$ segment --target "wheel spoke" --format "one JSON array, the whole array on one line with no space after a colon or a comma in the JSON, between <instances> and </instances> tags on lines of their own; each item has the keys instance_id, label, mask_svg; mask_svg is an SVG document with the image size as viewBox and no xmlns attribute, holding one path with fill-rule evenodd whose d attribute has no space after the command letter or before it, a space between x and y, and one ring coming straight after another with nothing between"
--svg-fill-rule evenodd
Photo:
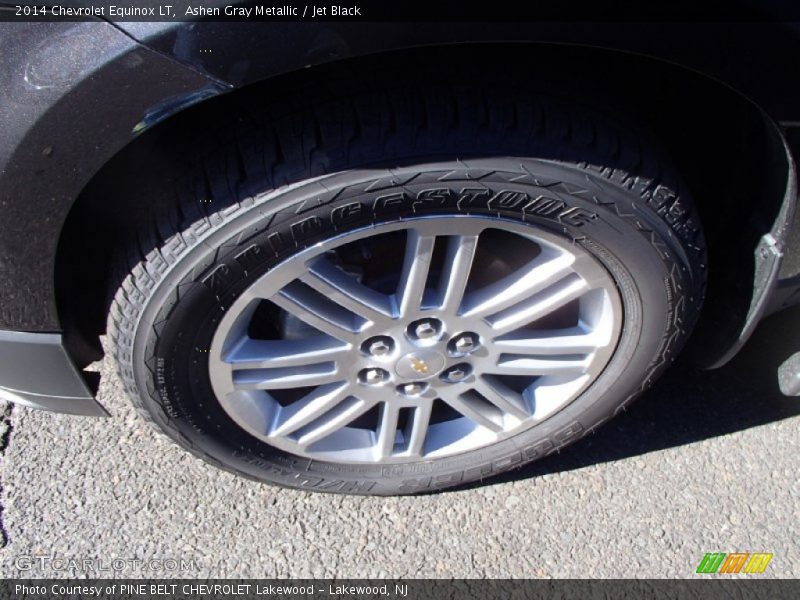
<instances>
[{"instance_id":1,"label":"wheel spoke","mask_svg":"<svg viewBox=\"0 0 800 600\"><path fill-rule=\"evenodd\" d=\"M380 422L377 433L376 455L378 459L383 459L392 456L396 438L398 424L399 410L398 406L392 402L383 402L381 406L381 411Z\"/></svg>"},{"instance_id":2,"label":"wheel spoke","mask_svg":"<svg viewBox=\"0 0 800 600\"><path fill-rule=\"evenodd\" d=\"M272 437L280 437L289 435L301 428L318 419L338 405L346 396L348 384L344 382L320 386L299 400L287 406L280 409L275 424L269 434Z\"/></svg>"},{"instance_id":3,"label":"wheel spoke","mask_svg":"<svg viewBox=\"0 0 800 600\"><path fill-rule=\"evenodd\" d=\"M396 295L399 315L403 317L416 312L420 309L426 285L435 242L435 236L423 235L414 229L410 229L408 232L403 266Z\"/></svg>"},{"instance_id":4,"label":"wheel spoke","mask_svg":"<svg viewBox=\"0 0 800 600\"><path fill-rule=\"evenodd\" d=\"M559 330L543 330L532 332L519 332L493 340L493 350L499 354L514 354L524 356L545 356L577 354L588 354L603 346L607 345L608 341L592 332L587 333L581 326Z\"/></svg>"},{"instance_id":5,"label":"wheel spoke","mask_svg":"<svg viewBox=\"0 0 800 600\"><path fill-rule=\"evenodd\" d=\"M494 378L484 377L480 377L474 386L474 390L489 402L496 406L505 413L509 414L520 420L528 418L530 414L520 394L512 390Z\"/></svg>"},{"instance_id":6,"label":"wheel spoke","mask_svg":"<svg viewBox=\"0 0 800 600\"><path fill-rule=\"evenodd\" d=\"M301 447L306 447L335 433L372 408L375 404L349 395L345 400L339 403L320 418L314 421L301 431L302 435L297 441Z\"/></svg>"},{"instance_id":7,"label":"wheel spoke","mask_svg":"<svg viewBox=\"0 0 800 600\"><path fill-rule=\"evenodd\" d=\"M457 314L462 303L464 292L471 270L478 242L478 235L451 236L448 241L446 256L439 285L440 295L440 300L439 304L442 311Z\"/></svg>"},{"instance_id":8,"label":"wheel spoke","mask_svg":"<svg viewBox=\"0 0 800 600\"><path fill-rule=\"evenodd\" d=\"M356 333L360 331L365 323L364 319L357 316L306 287L290 284L278 293L272 296L270 300L279 307L314 328L338 339L352 343L356 342Z\"/></svg>"},{"instance_id":9,"label":"wheel spoke","mask_svg":"<svg viewBox=\"0 0 800 600\"><path fill-rule=\"evenodd\" d=\"M441 395L441 399L460 414L474 422L478 425L488 429L493 432L499 432L503 430L502 424L497 417L488 410L489 405L476 398L474 392L469 391L462 393L449 393Z\"/></svg>"},{"instance_id":10,"label":"wheel spoke","mask_svg":"<svg viewBox=\"0 0 800 600\"><path fill-rule=\"evenodd\" d=\"M406 427L406 438L408 441L406 451L410 457L419 457L423 456L425 443L427 436L432 409L432 402L427 401L417 406L413 411L413 415L410 419Z\"/></svg>"},{"instance_id":11,"label":"wheel spoke","mask_svg":"<svg viewBox=\"0 0 800 600\"><path fill-rule=\"evenodd\" d=\"M323 257L317 260L310 266L308 272L300 279L307 285L347 310L373 323L390 320L392 316L392 311L389 297L374 290L362 284Z\"/></svg>"},{"instance_id":12,"label":"wheel spoke","mask_svg":"<svg viewBox=\"0 0 800 600\"><path fill-rule=\"evenodd\" d=\"M502 355L495 367L487 367L486 373L505 375L528 375L533 376L556 375L566 375L577 376L586 372L589 362L589 357L578 355L566 355L560 359L556 357L539 358L515 355Z\"/></svg>"},{"instance_id":13,"label":"wheel spoke","mask_svg":"<svg viewBox=\"0 0 800 600\"><path fill-rule=\"evenodd\" d=\"M552 251L544 250L538 257L525 266L510 275L495 283L487 286L470 294L465 298L461 314L466 317L484 317L507 309L542 291L573 273L571 266L574 260L571 255L564 253L554 255Z\"/></svg>"},{"instance_id":14,"label":"wheel spoke","mask_svg":"<svg viewBox=\"0 0 800 600\"><path fill-rule=\"evenodd\" d=\"M579 298L588 291L589 286L580 276L573 274L552 285L522 302L486 319L498 336L517 329L535 321L556 311Z\"/></svg>"},{"instance_id":15,"label":"wheel spoke","mask_svg":"<svg viewBox=\"0 0 800 600\"><path fill-rule=\"evenodd\" d=\"M310 365L315 365L325 362L338 362L349 359L351 346L328 336L315 336L317 337L294 340L259 340L245 337L226 357L224 361L230 364L233 370L265 369L284 367L296 367Z\"/></svg>"},{"instance_id":16,"label":"wheel spoke","mask_svg":"<svg viewBox=\"0 0 800 600\"><path fill-rule=\"evenodd\" d=\"M235 388L239 390L260 390L283 389L315 386L342 380L334 362L324 362L311 365L261 369L254 369L238 370L233 373L233 383Z\"/></svg>"}]
</instances>

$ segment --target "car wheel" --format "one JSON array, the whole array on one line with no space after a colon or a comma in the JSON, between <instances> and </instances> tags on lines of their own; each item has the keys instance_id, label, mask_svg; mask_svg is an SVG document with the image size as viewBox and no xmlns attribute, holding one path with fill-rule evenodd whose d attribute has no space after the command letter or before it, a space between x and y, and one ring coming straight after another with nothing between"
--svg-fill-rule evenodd
<instances>
[{"instance_id":1,"label":"car wheel","mask_svg":"<svg viewBox=\"0 0 800 600\"><path fill-rule=\"evenodd\" d=\"M629 123L530 91L477 100L450 86L435 86L404 104L392 90L366 93L354 103L333 98L306 109L260 115L271 126L249 128L184 170L205 183L167 194L158 181L149 183L182 217L160 219L158 246L125 267L129 274L116 292L108 325L112 346L126 388L148 417L179 444L217 465L254 478L285 486L351 493L398 494L432 490L481 479L542 457L588 433L626 406L672 360L692 328L702 302L706 266L702 232L687 193L653 141ZM232 152L241 164L233 183L229 169L208 170L210 160L225 164ZM248 170L247 165L267 162L272 168Z\"/></svg>"}]
</instances>

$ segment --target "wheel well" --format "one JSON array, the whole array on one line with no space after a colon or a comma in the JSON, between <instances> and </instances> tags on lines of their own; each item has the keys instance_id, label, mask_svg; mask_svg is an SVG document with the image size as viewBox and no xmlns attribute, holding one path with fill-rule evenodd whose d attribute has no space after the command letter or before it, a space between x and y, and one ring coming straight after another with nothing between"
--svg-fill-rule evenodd
<instances>
[{"instance_id":1,"label":"wheel well","mask_svg":"<svg viewBox=\"0 0 800 600\"><path fill-rule=\"evenodd\" d=\"M103 355L98 339L104 332L112 288L126 275L115 270L120 242L132 227L155 227L153 216L160 208L148 205L148 198L118 200L113 191L130 179L169 173L175 141L194 128L208 128L211 122L225 136L221 124L235 117L241 107L265 98L281 97L286 103L302 102L317 90L319 81L344 82L374 85L377 72L384 81L396 78L414 83L414 73L422 63L429 70L451 70L456 63L476 87L486 85L483 73L493 70L492 84L502 93L503 80L511 86L519 79L619 114L629 115L649 128L659 139L686 182L697 205L709 245L710 278L706 305L698 327L695 347L705 354L720 353L737 334L746 314L753 288L753 251L760 237L771 227L780 206L787 175L781 168L783 149L770 121L758 108L729 87L690 70L647 57L590 47L543 44L477 44L413 49L341 61L272 78L204 102L174 115L140 135L101 169L78 197L62 229L56 261L56 298L66 346L81 367Z\"/></svg>"}]
</instances>

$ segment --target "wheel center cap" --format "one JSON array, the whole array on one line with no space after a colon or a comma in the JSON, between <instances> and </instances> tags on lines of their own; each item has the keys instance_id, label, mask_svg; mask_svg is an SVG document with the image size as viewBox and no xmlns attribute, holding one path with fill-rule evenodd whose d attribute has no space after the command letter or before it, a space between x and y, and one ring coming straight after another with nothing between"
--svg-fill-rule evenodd
<instances>
[{"instance_id":1,"label":"wheel center cap","mask_svg":"<svg viewBox=\"0 0 800 600\"><path fill-rule=\"evenodd\" d=\"M400 358L395 365L395 372L402 378L413 380L423 380L434 376L438 373L445 367L446 361L444 356L435 350L429 349L427 350L422 350L407 354Z\"/></svg>"}]
</instances>

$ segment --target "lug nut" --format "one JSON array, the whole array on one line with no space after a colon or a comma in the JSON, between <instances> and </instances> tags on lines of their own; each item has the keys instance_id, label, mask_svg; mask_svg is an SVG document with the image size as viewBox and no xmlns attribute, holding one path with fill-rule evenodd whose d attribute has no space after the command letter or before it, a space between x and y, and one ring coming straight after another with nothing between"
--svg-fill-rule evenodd
<instances>
[{"instance_id":1,"label":"lug nut","mask_svg":"<svg viewBox=\"0 0 800 600\"><path fill-rule=\"evenodd\" d=\"M394 343L389 337L379 337L378 338L374 338L364 343L363 348L365 352L373 356L380 357L386 356L392 352Z\"/></svg>"},{"instance_id":2,"label":"lug nut","mask_svg":"<svg viewBox=\"0 0 800 600\"><path fill-rule=\"evenodd\" d=\"M438 334L440 327L440 323L434 319L424 319L412 325L411 329L414 335L419 339L430 339Z\"/></svg>"},{"instance_id":3,"label":"lug nut","mask_svg":"<svg viewBox=\"0 0 800 600\"><path fill-rule=\"evenodd\" d=\"M427 387L427 385L423 383L407 383L397 387L402 394L409 396L417 396L424 392Z\"/></svg>"},{"instance_id":4,"label":"lug nut","mask_svg":"<svg viewBox=\"0 0 800 600\"><path fill-rule=\"evenodd\" d=\"M451 382L457 382L463 380L467 374L465 370L457 368L453 368L455 369L450 370L446 375L447 380Z\"/></svg>"},{"instance_id":5,"label":"lug nut","mask_svg":"<svg viewBox=\"0 0 800 600\"><path fill-rule=\"evenodd\" d=\"M451 383L455 383L464 380L471 372L471 367L466 364L460 364L452 367L443 373L442 376L444 380Z\"/></svg>"},{"instance_id":6,"label":"lug nut","mask_svg":"<svg viewBox=\"0 0 800 600\"><path fill-rule=\"evenodd\" d=\"M478 339L476 335L471 333L463 333L458 336L451 342L454 353L461 354L467 354L475 350L478 346Z\"/></svg>"},{"instance_id":7,"label":"lug nut","mask_svg":"<svg viewBox=\"0 0 800 600\"><path fill-rule=\"evenodd\" d=\"M361 371L360 376L361 381L369 385L377 385L384 382L389 376L388 372L382 369L376 368L369 368Z\"/></svg>"}]
</instances>

